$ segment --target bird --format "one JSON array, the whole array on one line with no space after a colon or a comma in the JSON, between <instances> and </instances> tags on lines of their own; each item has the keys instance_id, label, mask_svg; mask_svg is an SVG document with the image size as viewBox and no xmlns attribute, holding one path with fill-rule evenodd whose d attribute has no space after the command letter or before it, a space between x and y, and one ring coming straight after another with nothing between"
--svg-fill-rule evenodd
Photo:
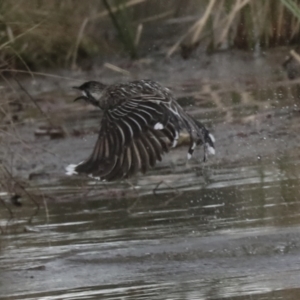
<instances>
[{"instance_id":1,"label":"bird","mask_svg":"<svg viewBox=\"0 0 300 300\"><path fill-rule=\"evenodd\" d=\"M197 145L204 145L204 162L208 154L215 154L215 139L203 124L185 112L177 102L172 92L167 88L152 80L145 79L122 83L107 85L97 81L88 81L79 86L73 87L81 92L81 96L77 97L74 101L83 100L101 109L103 113L99 135L91 155L84 161L76 165L71 163L66 169L66 175L85 174L104 181L111 181L130 178L139 172L144 173L155 166L157 161L161 161L164 154L172 148L176 147L180 133L185 130L189 133L190 139L189 148L187 154L187 159L191 158Z\"/></svg>"}]
</instances>

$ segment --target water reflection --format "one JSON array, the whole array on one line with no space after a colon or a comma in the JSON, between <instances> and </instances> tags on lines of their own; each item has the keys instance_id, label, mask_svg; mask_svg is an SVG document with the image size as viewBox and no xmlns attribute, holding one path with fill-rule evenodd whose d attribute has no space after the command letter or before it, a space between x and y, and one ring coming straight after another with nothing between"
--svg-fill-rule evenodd
<instances>
[{"instance_id":1,"label":"water reflection","mask_svg":"<svg viewBox=\"0 0 300 300\"><path fill-rule=\"evenodd\" d=\"M130 210L137 198L103 199L96 198L96 194L80 200L57 203L47 202L48 212L39 214L34 220L30 232L1 236L1 294L0 299L145 299L282 299L298 299L297 294L299 287L299 265L295 264L299 253L300 232L299 179L299 160L291 161L283 157L279 160L247 166L239 165L232 167L223 166L210 171L208 182L199 183L197 172L191 173L188 183L176 177L176 185L183 193L170 201L170 189L155 196L149 192Z\"/></svg>"}]
</instances>

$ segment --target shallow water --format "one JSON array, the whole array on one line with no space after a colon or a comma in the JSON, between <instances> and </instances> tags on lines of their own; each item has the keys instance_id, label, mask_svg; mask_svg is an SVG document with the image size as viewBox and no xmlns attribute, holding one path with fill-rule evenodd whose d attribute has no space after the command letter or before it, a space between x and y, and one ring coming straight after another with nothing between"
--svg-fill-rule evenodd
<instances>
[{"instance_id":1,"label":"shallow water","mask_svg":"<svg viewBox=\"0 0 300 300\"><path fill-rule=\"evenodd\" d=\"M16 155L12 169L25 182L26 192L36 198L24 197L22 207L15 207L9 202L8 191L0 191L0 198L7 202L0 210L0 299L219 299L299 299L300 287L300 211L299 190L300 176L298 86L271 78L267 86L268 78L263 72L261 82L258 77L264 68L257 67L253 74L237 85L235 77L230 85L223 84L232 61L227 59L227 65L221 69L219 82L201 83L202 91L197 90L199 83L197 69L186 81L177 85L179 72L174 72L171 66L159 73L161 78L167 78L183 102L192 101L193 107L187 109L207 124L213 124L213 132L217 139L217 155L203 165L201 151L197 151L196 158L185 164L186 148L182 148L165 156L164 161L144 176L139 176L127 182L104 183L84 178L64 176L64 167L90 153L98 128L99 112L86 110L79 105L72 111L68 102L61 104L63 113L52 112L58 123L62 123L68 134L64 139L34 138L32 133L37 125L29 122L18 128L19 135L34 146L28 149L18 139L8 143ZM74 128L85 133L77 137L70 134ZM37 172L35 179L26 181L30 172ZM169 72L171 77L164 77L164 72ZM34 199L41 205L38 211ZM247 72L237 64L236 69ZM185 67L182 72L189 72Z\"/></svg>"},{"instance_id":2,"label":"shallow water","mask_svg":"<svg viewBox=\"0 0 300 300\"><path fill-rule=\"evenodd\" d=\"M0 252L1 266L1 299L274 299L297 299L300 287L299 262L300 242L299 161L293 159L254 165L215 169L209 176L209 180L200 188L194 180L180 195L174 198L168 193L144 196L132 207L137 198L119 199L87 199L91 201L67 201L59 203L47 202L48 212L40 212L24 233L2 235Z\"/></svg>"}]
</instances>

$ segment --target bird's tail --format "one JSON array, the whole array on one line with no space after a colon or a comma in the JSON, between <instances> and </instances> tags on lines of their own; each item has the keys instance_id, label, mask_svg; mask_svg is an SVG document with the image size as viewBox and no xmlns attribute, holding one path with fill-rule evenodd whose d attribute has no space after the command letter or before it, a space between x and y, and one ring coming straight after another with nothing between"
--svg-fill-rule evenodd
<instances>
[{"instance_id":1,"label":"bird's tail","mask_svg":"<svg viewBox=\"0 0 300 300\"><path fill-rule=\"evenodd\" d=\"M204 156L203 160L205 161L207 157L207 154L215 155L215 145L214 147L215 140L214 136L210 133L202 123L194 119L194 121L201 133L200 134L198 133L199 140L198 141L197 145L199 145L203 144L204 146Z\"/></svg>"},{"instance_id":2,"label":"bird's tail","mask_svg":"<svg viewBox=\"0 0 300 300\"><path fill-rule=\"evenodd\" d=\"M213 135L209 132L203 124L191 116L186 113L179 105L176 105L176 108L179 113L179 118L178 122L180 122L180 127L186 129L190 135L190 145L187 156L189 160L192 156L196 146L199 145L204 145L204 156L203 160L205 161L207 157L207 154L215 154L215 146L214 148L215 139Z\"/></svg>"}]
</instances>

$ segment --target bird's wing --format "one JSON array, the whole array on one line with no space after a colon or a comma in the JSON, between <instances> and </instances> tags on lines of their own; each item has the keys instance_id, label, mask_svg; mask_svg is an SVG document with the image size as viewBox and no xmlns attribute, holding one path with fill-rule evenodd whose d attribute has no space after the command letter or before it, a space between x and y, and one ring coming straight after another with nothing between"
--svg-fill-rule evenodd
<instances>
[{"instance_id":1,"label":"bird's wing","mask_svg":"<svg viewBox=\"0 0 300 300\"><path fill-rule=\"evenodd\" d=\"M179 135L180 126L176 120L176 114L169 108L169 104L166 105L166 101L162 101L159 97L147 97L140 95L132 95L131 98L112 108L106 110L103 117L97 142L91 155L87 160L76 167L75 171L79 173L86 173L96 177L107 180L113 180L121 178L127 178L133 175L139 171L146 172L149 168L154 166L157 160L160 160L163 153L168 151L170 147L174 146Z\"/></svg>"}]
</instances>

